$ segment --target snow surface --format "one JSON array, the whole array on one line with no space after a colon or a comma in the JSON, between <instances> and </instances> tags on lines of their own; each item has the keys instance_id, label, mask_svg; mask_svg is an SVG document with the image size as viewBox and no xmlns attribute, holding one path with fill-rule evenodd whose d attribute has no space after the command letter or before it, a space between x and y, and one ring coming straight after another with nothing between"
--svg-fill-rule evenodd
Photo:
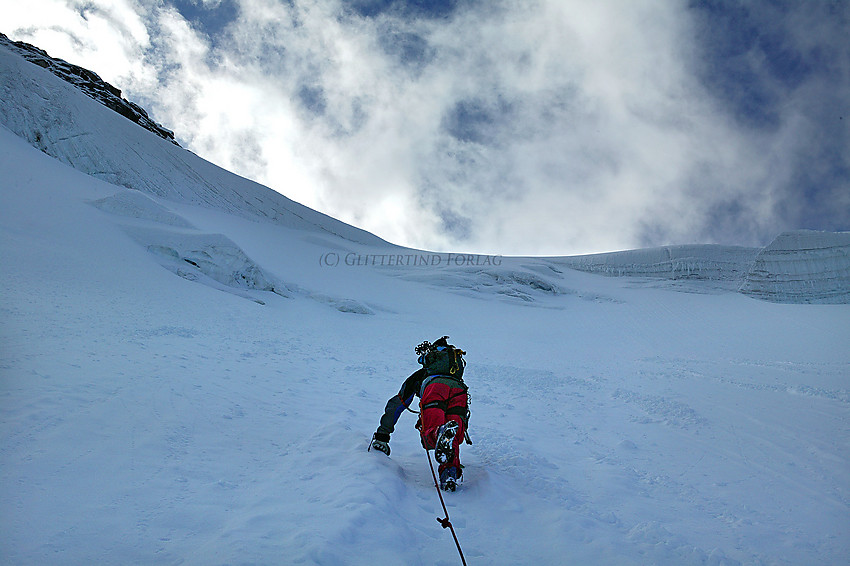
<instances>
[{"instance_id":1,"label":"snow surface","mask_svg":"<svg viewBox=\"0 0 850 566\"><path fill-rule=\"evenodd\" d=\"M413 345L446 334L467 351L474 445L462 448L465 482L445 499L468 564L846 564L850 559L850 304L782 304L754 299L710 278L688 278L682 288L674 278L606 277L569 268L577 258L495 258L426 253L397 248L216 168L102 108L36 66L28 68L0 49L3 97L0 107L0 290L0 563L22 564L460 564L451 536L434 519L443 515L411 414L403 415L392 441L392 458L365 449L386 401L416 367ZM717 250L716 261L736 266L743 251ZM31 147L39 130L42 148L63 163ZM18 88L32 90L47 102L37 104ZM60 139L71 123L78 133L73 141ZM821 282L822 261L808 272Z\"/></svg>"}]
</instances>

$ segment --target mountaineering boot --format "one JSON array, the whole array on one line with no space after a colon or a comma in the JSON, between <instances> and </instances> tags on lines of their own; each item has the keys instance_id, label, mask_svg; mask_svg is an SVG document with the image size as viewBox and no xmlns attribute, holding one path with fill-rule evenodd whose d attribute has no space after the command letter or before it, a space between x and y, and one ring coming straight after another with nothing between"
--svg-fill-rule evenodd
<instances>
[{"instance_id":1,"label":"mountaineering boot","mask_svg":"<svg viewBox=\"0 0 850 566\"><path fill-rule=\"evenodd\" d=\"M442 471L440 475L440 488L445 491L450 491L454 492L457 487L457 469L453 466Z\"/></svg>"},{"instance_id":2,"label":"mountaineering boot","mask_svg":"<svg viewBox=\"0 0 850 566\"><path fill-rule=\"evenodd\" d=\"M446 463L452 460L454 456L453 445L453 440L457 432L459 426L456 421L450 420L439 427L437 434L437 439L435 447L435 459L440 463Z\"/></svg>"},{"instance_id":3,"label":"mountaineering boot","mask_svg":"<svg viewBox=\"0 0 850 566\"><path fill-rule=\"evenodd\" d=\"M373 437L370 447L382 452L388 456L390 455L390 448L388 442L384 440L376 438L379 435L376 433Z\"/></svg>"}]
</instances>

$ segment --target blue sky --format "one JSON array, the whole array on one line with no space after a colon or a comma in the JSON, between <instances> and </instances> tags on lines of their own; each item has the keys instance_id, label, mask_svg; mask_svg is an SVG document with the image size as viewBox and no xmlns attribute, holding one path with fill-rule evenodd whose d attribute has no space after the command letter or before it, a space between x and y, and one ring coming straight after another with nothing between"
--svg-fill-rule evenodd
<instances>
[{"instance_id":1,"label":"blue sky","mask_svg":"<svg viewBox=\"0 0 850 566\"><path fill-rule=\"evenodd\" d=\"M4 33L99 73L175 132L181 144L209 160L269 186L298 201L399 243L427 249L507 254L572 254L681 243L766 244L778 233L791 229L850 230L850 39L850 9L846 2L697 2L538 0L495 1L473 0L410 1L392 0L34 0L24 8L4 0Z\"/></svg>"}]
</instances>

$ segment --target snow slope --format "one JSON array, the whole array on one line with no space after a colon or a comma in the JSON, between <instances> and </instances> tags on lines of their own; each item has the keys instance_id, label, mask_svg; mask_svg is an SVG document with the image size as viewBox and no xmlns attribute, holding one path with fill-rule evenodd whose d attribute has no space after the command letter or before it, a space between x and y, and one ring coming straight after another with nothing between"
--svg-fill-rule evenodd
<instances>
[{"instance_id":1,"label":"snow slope","mask_svg":"<svg viewBox=\"0 0 850 566\"><path fill-rule=\"evenodd\" d=\"M173 144L161 144L158 136L141 135L140 126L117 113L109 111L72 85L57 78L49 71L29 62L0 44L0 62L3 102L0 106L0 123L46 153L98 179L173 201L197 204L252 218L265 218L282 225L330 232L355 241L382 243L379 238L303 206L267 188L226 171Z\"/></svg>"},{"instance_id":2,"label":"snow slope","mask_svg":"<svg viewBox=\"0 0 850 566\"><path fill-rule=\"evenodd\" d=\"M403 415L392 441L392 458L364 450L386 401L415 367L414 344L446 334L470 353L466 378L472 393L471 447L464 447L465 483L445 498L468 564L842 564L850 560L850 348L850 304L782 304L755 299L708 278L687 280L605 277L572 269L575 258L494 258L422 253L395 247L283 200L276 217L248 204L255 195L267 204L277 198L202 161L159 138L128 122L125 129L36 67L28 69L0 50L3 95L0 134L0 298L0 562L12 564L460 564L451 536L433 520L442 513L411 415ZM47 103L34 114L22 112L16 84L36 90L80 126L79 140L102 136L105 145L78 145L74 159L53 160L7 129L11 124L58 122ZM137 179L166 179L167 193L134 191L115 184L129 147L140 154L125 165ZM114 167L110 175L86 175L75 167L96 158Z\"/></svg>"}]
</instances>

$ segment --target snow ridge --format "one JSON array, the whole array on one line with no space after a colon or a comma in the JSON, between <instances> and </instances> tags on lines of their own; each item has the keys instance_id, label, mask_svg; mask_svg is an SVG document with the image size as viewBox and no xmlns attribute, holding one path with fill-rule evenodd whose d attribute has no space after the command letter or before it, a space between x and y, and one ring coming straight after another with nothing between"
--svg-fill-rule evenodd
<instances>
[{"instance_id":1,"label":"snow ridge","mask_svg":"<svg viewBox=\"0 0 850 566\"><path fill-rule=\"evenodd\" d=\"M0 34L0 66L3 76L0 122L44 152L93 177L176 203L197 205L290 228L328 233L355 243L378 246L385 251L391 245L375 236L294 202L272 190L224 170L169 142L138 132L137 127L111 113L101 111L102 106L67 83L22 58L35 58L37 64L73 77L98 77L92 72L70 69L67 63L54 61L36 47L14 44ZM846 233L833 235L800 232L780 235L767 249L712 245L684 245L571 257L528 259L519 271L497 266L477 268L472 273L467 269L412 275L438 285L454 287L474 292L492 292L530 302L536 296L572 294L555 281L562 279L561 267L597 274L647 279L675 288L695 292L739 291L750 297L776 302L797 303L850 303L850 266ZM166 211L135 210L139 214L170 214ZM115 95L114 88L107 85L100 90Z\"/></svg>"},{"instance_id":2,"label":"snow ridge","mask_svg":"<svg viewBox=\"0 0 850 566\"><path fill-rule=\"evenodd\" d=\"M268 221L281 226L329 233L353 242L387 245L380 238L299 204L268 188L227 171L174 144L139 129L136 125L114 113L103 111L103 106L53 74L28 62L7 42L0 42L0 73L2 77L0 105L0 123L35 147L82 172L109 183L140 191L173 202L199 205L256 220Z\"/></svg>"},{"instance_id":3,"label":"snow ridge","mask_svg":"<svg viewBox=\"0 0 850 566\"><path fill-rule=\"evenodd\" d=\"M121 90L102 80L100 76L92 71L69 63L61 59L50 57L45 51L25 42L13 42L0 32L0 44L18 53L32 63L50 71L58 77L79 88L82 92L149 131L179 146L174 138L174 133L151 119L143 108L121 96Z\"/></svg>"}]
</instances>

